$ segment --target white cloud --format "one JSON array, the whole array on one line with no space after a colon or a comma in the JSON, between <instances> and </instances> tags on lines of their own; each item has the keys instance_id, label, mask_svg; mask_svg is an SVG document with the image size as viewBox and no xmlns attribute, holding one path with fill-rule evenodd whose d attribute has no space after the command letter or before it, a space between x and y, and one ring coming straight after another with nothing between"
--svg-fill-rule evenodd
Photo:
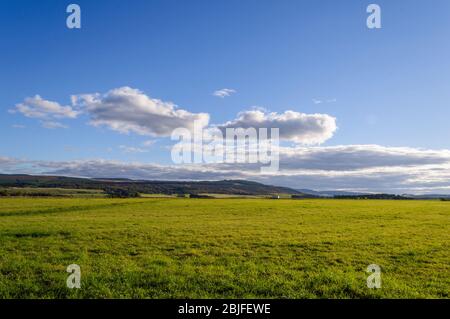
<instances>
[{"instance_id":1,"label":"white cloud","mask_svg":"<svg viewBox=\"0 0 450 319\"><path fill-rule=\"evenodd\" d=\"M148 152L148 150L141 148L130 146L120 145L119 148L125 153L144 153Z\"/></svg>"},{"instance_id":2,"label":"white cloud","mask_svg":"<svg viewBox=\"0 0 450 319\"><path fill-rule=\"evenodd\" d=\"M20 124L14 124L13 123L12 128L21 129L27 128L25 127L27 126Z\"/></svg>"},{"instance_id":3,"label":"white cloud","mask_svg":"<svg viewBox=\"0 0 450 319\"><path fill-rule=\"evenodd\" d=\"M314 104L332 103L337 102L337 99L336 98L324 99L326 100L322 99L317 99L313 98L312 100Z\"/></svg>"},{"instance_id":4,"label":"white cloud","mask_svg":"<svg viewBox=\"0 0 450 319\"><path fill-rule=\"evenodd\" d=\"M54 119L71 118L75 118L81 113L70 106L64 106L59 104L59 103L43 99L39 95L35 95L37 96L26 98L23 103L16 104L14 109L10 110L11 113L15 113L18 112L29 118L36 118L45 120Z\"/></svg>"},{"instance_id":5,"label":"white cloud","mask_svg":"<svg viewBox=\"0 0 450 319\"><path fill-rule=\"evenodd\" d=\"M49 129L66 128L68 128L69 127L59 122L53 121L42 121L41 123L42 127Z\"/></svg>"},{"instance_id":6,"label":"white cloud","mask_svg":"<svg viewBox=\"0 0 450 319\"><path fill-rule=\"evenodd\" d=\"M133 132L141 135L162 136L170 136L173 130L180 127L189 129L193 129L194 121L199 121L203 126L207 126L209 121L209 114L203 113L191 113L182 109L178 109L173 103L151 98L139 90L128 87L123 87L111 90L104 94L88 94L73 96L72 100L74 104L84 108L91 117L90 123L95 126L106 126L113 130L123 133Z\"/></svg>"},{"instance_id":7,"label":"white cloud","mask_svg":"<svg viewBox=\"0 0 450 319\"><path fill-rule=\"evenodd\" d=\"M346 171L382 167L412 167L420 165L426 165L441 164L450 162L450 150L428 150L404 147L388 147L377 145L338 145L340 146L318 147L280 147L279 152L284 169L304 169L313 170Z\"/></svg>"},{"instance_id":8,"label":"white cloud","mask_svg":"<svg viewBox=\"0 0 450 319\"><path fill-rule=\"evenodd\" d=\"M324 102L321 100L316 99L312 99L313 103L316 104L320 104Z\"/></svg>"},{"instance_id":9,"label":"white cloud","mask_svg":"<svg viewBox=\"0 0 450 319\"><path fill-rule=\"evenodd\" d=\"M20 162L18 159L8 157L0 156L0 167L4 168L2 167L8 166L15 165Z\"/></svg>"},{"instance_id":10,"label":"white cloud","mask_svg":"<svg viewBox=\"0 0 450 319\"><path fill-rule=\"evenodd\" d=\"M214 92L213 93L214 96L222 98L228 97L237 92L233 89L229 89L225 88L223 89L217 90Z\"/></svg>"},{"instance_id":11,"label":"white cloud","mask_svg":"<svg viewBox=\"0 0 450 319\"><path fill-rule=\"evenodd\" d=\"M156 140L147 140L145 141L141 144L145 147L150 147L156 143Z\"/></svg>"},{"instance_id":12,"label":"white cloud","mask_svg":"<svg viewBox=\"0 0 450 319\"><path fill-rule=\"evenodd\" d=\"M15 158L7 157L0 156L0 173L18 174L22 174L24 172L29 171L27 170L33 171L34 169L32 166L32 161L29 161Z\"/></svg>"},{"instance_id":13,"label":"white cloud","mask_svg":"<svg viewBox=\"0 0 450 319\"><path fill-rule=\"evenodd\" d=\"M252 127L257 128L279 128L280 140L287 140L302 144L309 145L322 143L332 137L337 128L336 119L330 115L324 114L307 114L291 111L287 111L283 113L269 113L258 110L240 112L237 119L228 122L219 126L222 130L226 128L248 128Z\"/></svg>"}]
</instances>

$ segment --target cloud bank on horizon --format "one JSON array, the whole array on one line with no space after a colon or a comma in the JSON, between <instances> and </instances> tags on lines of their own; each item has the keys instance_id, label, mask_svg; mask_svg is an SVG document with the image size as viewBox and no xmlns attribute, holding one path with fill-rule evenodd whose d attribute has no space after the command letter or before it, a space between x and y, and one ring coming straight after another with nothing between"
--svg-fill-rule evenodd
<instances>
[{"instance_id":1,"label":"cloud bank on horizon","mask_svg":"<svg viewBox=\"0 0 450 319\"><path fill-rule=\"evenodd\" d=\"M261 174L257 164L214 164L162 165L153 163L127 162L101 159L62 161L49 161L27 160L5 157L0 157L0 167L3 173L15 174L20 173L49 174L82 177L101 178L111 177L137 179L170 180L202 180L245 179L300 189L307 188L321 190L345 190L375 192L416 193L450 193L450 150L425 150L409 148L387 147L376 145L348 145L344 146L280 148L280 171L275 174Z\"/></svg>"},{"instance_id":2,"label":"cloud bank on horizon","mask_svg":"<svg viewBox=\"0 0 450 319\"><path fill-rule=\"evenodd\" d=\"M162 138L168 138L174 129L181 127L192 129L195 121L205 128L217 127L223 130L227 128L279 128L280 140L286 143L278 148L280 156L280 171L276 174L261 174L257 164L201 164L177 165L97 159L56 161L44 161L37 159L26 160L4 156L0 158L0 170L4 173L52 174L85 177L109 177L141 179L192 180L246 179L300 189L307 188L322 190L330 189L404 193L450 192L450 150L428 150L404 147L389 147L377 145L350 145L320 146L332 138L337 130L336 118L328 114L306 114L290 110L280 113L258 109L241 111L235 119L219 124L211 124L209 113L196 113L180 108L173 103L153 98L135 88L121 87L102 93L79 94L71 96L72 105L62 105L57 102L46 100L37 95L17 104L10 112L41 121L41 125L46 128L68 127L58 120L75 120L82 115L88 116L90 126L103 127L121 134L132 134ZM118 146L125 153L149 153L148 148L154 141L148 140L141 143L145 147Z\"/></svg>"}]
</instances>

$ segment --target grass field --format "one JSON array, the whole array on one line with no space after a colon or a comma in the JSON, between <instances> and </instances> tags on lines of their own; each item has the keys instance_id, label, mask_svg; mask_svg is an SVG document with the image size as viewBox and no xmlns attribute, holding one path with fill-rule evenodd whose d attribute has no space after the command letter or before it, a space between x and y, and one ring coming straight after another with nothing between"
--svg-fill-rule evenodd
<instances>
[{"instance_id":1,"label":"grass field","mask_svg":"<svg viewBox=\"0 0 450 319\"><path fill-rule=\"evenodd\" d=\"M450 202L430 201L308 200L143 198L135 199L24 198L1 198L0 203L0 298L276 298L450 298L450 255L449 250L450 228ZM382 267L382 289L368 289L366 285L366 266L375 263ZM81 266L81 289L66 288L67 266L75 263Z\"/></svg>"}]
</instances>

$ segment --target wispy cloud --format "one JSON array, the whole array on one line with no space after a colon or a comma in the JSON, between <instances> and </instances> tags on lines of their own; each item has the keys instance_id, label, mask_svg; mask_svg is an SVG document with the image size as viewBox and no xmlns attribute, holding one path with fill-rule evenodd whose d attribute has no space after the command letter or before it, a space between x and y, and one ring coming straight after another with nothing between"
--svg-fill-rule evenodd
<instances>
[{"instance_id":1,"label":"wispy cloud","mask_svg":"<svg viewBox=\"0 0 450 319\"><path fill-rule=\"evenodd\" d=\"M312 99L313 103L317 105L317 104L332 103L337 102L337 99L336 98L324 99L318 99L314 98Z\"/></svg>"},{"instance_id":2,"label":"wispy cloud","mask_svg":"<svg viewBox=\"0 0 450 319\"><path fill-rule=\"evenodd\" d=\"M131 146L121 145L118 147L125 153L144 153L149 152L147 151L149 150L145 149Z\"/></svg>"},{"instance_id":3,"label":"wispy cloud","mask_svg":"<svg viewBox=\"0 0 450 319\"><path fill-rule=\"evenodd\" d=\"M156 140L147 140L145 141L141 144L145 147L150 147L156 143Z\"/></svg>"},{"instance_id":4,"label":"wispy cloud","mask_svg":"<svg viewBox=\"0 0 450 319\"><path fill-rule=\"evenodd\" d=\"M49 129L67 128L69 127L59 122L53 121L42 121L41 124L42 127Z\"/></svg>"},{"instance_id":5,"label":"wispy cloud","mask_svg":"<svg viewBox=\"0 0 450 319\"><path fill-rule=\"evenodd\" d=\"M213 93L214 96L222 98L228 97L237 92L235 91L237 90L225 88L223 89L217 90L214 92Z\"/></svg>"}]
</instances>

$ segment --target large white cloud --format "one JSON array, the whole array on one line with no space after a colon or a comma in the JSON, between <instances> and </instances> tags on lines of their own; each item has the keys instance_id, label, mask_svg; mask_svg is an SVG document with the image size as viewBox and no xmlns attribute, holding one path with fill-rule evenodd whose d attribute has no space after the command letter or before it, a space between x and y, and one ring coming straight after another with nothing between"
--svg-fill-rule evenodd
<instances>
[{"instance_id":1,"label":"large white cloud","mask_svg":"<svg viewBox=\"0 0 450 319\"><path fill-rule=\"evenodd\" d=\"M306 114L293 111L287 111L283 113L270 113L259 110L252 110L239 113L236 119L217 126L222 130L229 128L268 128L279 128L279 136L281 140L287 140L306 145L317 144L321 144L332 137L337 128L336 119L330 115L324 114Z\"/></svg>"},{"instance_id":2,"label":"large white cloud","mask_svg":"<svg viewBox=\"0 0 450 319\"><path fill-rule=\"evenodd\" d=\"M90 115L91 119L90 123L95 126L106 126L113 130L123 133L133 132L142 135L163 136L170 136L173 130L177 128L182 128L193 129L194 121L198 121L201 126L207 126L209 121L209 114L203 113L191 113L183 109L179 109L172 103L163 101L149 97L139 90L128 87L122 87L108 91L104 94L85 94L72 97L73 103L81 107Z\"/></svg>"}]
</instances>

